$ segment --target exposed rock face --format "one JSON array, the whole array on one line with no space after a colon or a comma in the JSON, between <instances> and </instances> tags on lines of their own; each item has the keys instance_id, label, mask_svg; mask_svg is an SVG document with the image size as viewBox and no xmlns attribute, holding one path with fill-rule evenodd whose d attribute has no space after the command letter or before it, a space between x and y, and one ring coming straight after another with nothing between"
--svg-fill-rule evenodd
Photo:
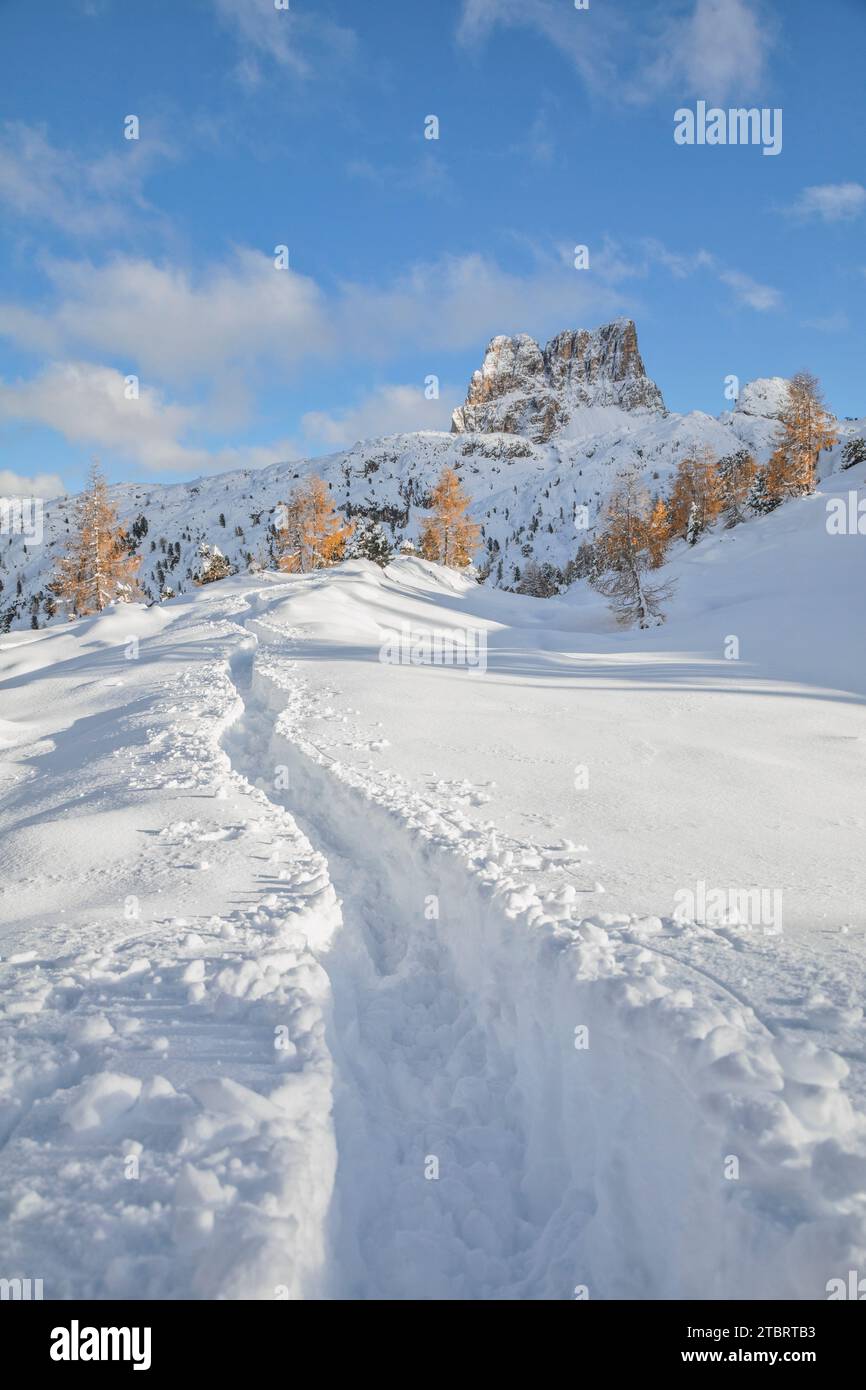
<instances>
[{"instance_id":1,"label":"exposed rock face","mask_svg":"<svg viewBox=\"0 0 866 1390\"><path fill-rule=\"evenodd\" d=\"M664 412L665 408L660 389L647 377L639 351L634 321L620 319L594 330L569 330L556 335L543 349L529 335L497 336L490 341L481 369L473 374L465 404L452 413L452 432L504 432L524 435L536 442L544 442L567 423L575 409L592 405L617 406L629 410L641 408Z\"/></svg>"}]
</instances>

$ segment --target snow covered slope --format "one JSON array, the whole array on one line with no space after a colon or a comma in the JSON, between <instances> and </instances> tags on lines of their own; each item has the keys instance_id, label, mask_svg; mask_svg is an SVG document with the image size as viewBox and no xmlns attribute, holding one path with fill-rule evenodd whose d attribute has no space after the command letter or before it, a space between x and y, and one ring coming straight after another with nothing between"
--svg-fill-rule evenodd
<instances>
[{"instance_id":1,"label":"snow covered slope","mask_svg":"<svg viewBox=\"0 0 866 1390\"><path fill-rule=\"evenodd\" d=\"M746 447L763 463L772 451L783 384L777 377L745 387L736 408L715 418L698 411L684 416L665 412L658 388L646 377L631 321L620 321L592 333L562 333L542 351L532 340L495 339L460 416L462 433L421 432L365 441L330 457L218 475L191 483L119 485L110 490L142 562L140 574L148 597L157 600L167 586L176 593L188 592L201 569L200 542L218 546L240 573L272 564L270 529L276 509L299 479L315 471L327 480L336 506L347 514L381 519L396 541L415 538L431 489L444 464L457 469L472 500L472 512L483 528L478 564L491 586L512 588L531 559L564 569L595 522L619 472L632 465L642 471L651 491L663 490L680 459L706 445L721 459ZM43 542L34 546L19 535L0 535L0 630L46 624L47 585L68 531L71 498L46 503ZM866 420L840 423L840 445L822 460L825 475L839 468L844 444L866 436ZM538 423L552 414L556 426L551 434Z\"/></svg>"},{"instance_id":2,"label":"snow covered slope","mask_svg":"<svg viewBox=\"0 0 866 1390\"><path fill-rule=\"evenodd\" d=\"M0 679L0 1268L45 1279L45 1297L537 1298L826 1297L827 1283L866 1261L866 1041L863 1022L862 791L866 738L863 606L839 602L860 584L862 538L828 536L819 495L674 556L689 573L663 630L614 636L604 605L581 588L548 602L494 592L414 559L383 572L362 561L310 577L242 576L163 604L2 638ZM703 923L674 912L674 899L703 880L707 887L782 889L783 920ZM864 488L862 465L832 480L835 489ZM418 664L411 653L449 654L451 664ZM739 635L740 661L725 661L724 643Z\"/></svg>"}]
</instances>

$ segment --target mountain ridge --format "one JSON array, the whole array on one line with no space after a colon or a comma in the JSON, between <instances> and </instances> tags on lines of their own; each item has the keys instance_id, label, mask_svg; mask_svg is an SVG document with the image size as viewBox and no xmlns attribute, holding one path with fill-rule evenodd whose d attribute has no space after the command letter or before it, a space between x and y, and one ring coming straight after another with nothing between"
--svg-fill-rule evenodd
<instances>
[{"instance_id":1,"label":"mountain ridge","mask_svg":"<svg viewBox=\"0 0 866 1390\"><path fill-rule=\"evenodd\" d=\"M763 465L773 451L786 384L782 377L759 378L744 387L734 408L715 416L697 410L684 415L668 410L642 363L631 319L593 330L566 330L546 345L570 343L570 357L552 351L541 372L499 374L473 404L481 423L511 424L511 429L420 431L364 440L331 455L201 477L190 482L114 484L108 489L141 563L140 576L146 598L155 602L168 589L181 594L194 584L202 569L202 544L218 547L236 571L272 566L274 513L298 481L315 473L328 484L335 507L345 515L382 521L395 546L415 540L434 484L444 466L457 470L471 499L471 513L481 528L480 577L497 588L515 588L528 564L550 565L561 576L596 524L619 473L636 468L651 493L666 491L679 461L696 450L709 449L719 459L746 449ZM21 535L0 536L0 630L46 624L52 606L47 586L69 531L74 497L61 497L44 504L44 544L28 544ZM842 450L853 437L866 438L866 420L839 422L840 443L820 461L824 477L842 467ZM557 397L556 423L545 439L533 438L550 406L550 392ZM522 334L516 339L491 339L525 346L535 341ZM560 361L560 377L552 378L550 362ZM632 404L612 404L611 393ZM576 403L584 390L591 404Z\"/></svg>"}]
</instances>

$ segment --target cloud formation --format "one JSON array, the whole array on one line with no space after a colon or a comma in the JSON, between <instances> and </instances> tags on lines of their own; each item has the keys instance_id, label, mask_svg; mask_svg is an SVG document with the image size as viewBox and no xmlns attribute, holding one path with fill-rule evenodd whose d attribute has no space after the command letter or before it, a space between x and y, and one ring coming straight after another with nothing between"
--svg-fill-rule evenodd
<instances>
[{"instance_id":1,"label":"cloud formation","mask_svg":"<svg viewBox=\"0 0 866 1390\"><path fill-rule=\"evenodd\" d=\"M745 273L734 270L721 270L718 278L733 290L736 301L759 312L764 312L779 309L782 303L782 297L779 291L772 287L759 283Z\"/></svg>"},{"instance_id":2,"label":"cloud formation","mask_svg":"<svg viewBox=\"0 0 866 1390\"><path fill-rule=\"evenodd\" d=\"M39 311L0 305L0 330L26 348L62 357L82 348L118 361L154 380L186 382L211 377L243 364L247 370L271 355L292 366L310 354L319 355L337 347L322 294L311 280L290 270L275 270L274 258L252 250L240 250L231 262L214 265L196 274L176 266L132 257L117 257L98 266L89 261L46 261L44 269L56 292L52 307Z\"/></svg>"},{"instance_id":3,"label":"cloud formation","mask_svg":"<svg viewBox=\"0 0 866 1390\"><path fill-rule=\"evenodd\" d=\"M665 19L660 23L656 6L642 7L644 18L630 10L626 17L617 7L593 6L590 11L580 11L558 0L464 0L457 32L458 43L465 49L480 50L497 28L533 30L552 44L574 67L590 89L642 102L668 89L718 102L734 94L744 95L758 91L766 79L769 59L776 39L776 28L760 0L674 0L673 7L665 6Z\"/></svg>"},{"instance_id":4,"label":"cloud formation","mask_svg":"<svg viewBox=\"0 0 866 1390\"><path fill-rule=\"evenodd\" d=\"M66 490L60 475L44 473L33 475L23 475L8 469L1 469L0 474L0 497L35 497L48 499L64 495Z\"/></svg>"},{"instance_id":5,"label":"cloud formation","mask_svg":"<svg viewBox=\"0 0 866 1390\"><path fill-rule=\"evenodd\" d=\"M443 356L481 348L494 333L529 332L542 340L565 325L590 326L636 306L622 282L645 276L658 264L680 279L705 270L729 288L737 302L761 313L781 307L781 294L702 250L689 254L672 252L656 241L645 241L632 253L607 240L593 253L591 273L574 269L572 248L518 243L530 262L523 274L505 268L493 257L476 252L417 262L384 284L339 283L326 289L297 271L276 269L273 256L242 247L229 260L194 269L120 256L97 266L90 261L46 261L44 268L54 296L41 311L11 303L0 306L0 332L21 348L51 360L35 377L0 384L0 417L53 428L73 445L111 450L146 470L198 472L263 464L298 456L302 448L343 448L362 438L413 429L448 428L451 409L463 392L443 384L438 401L425 399L423 379L441 373ZM366 364L393 361L407 349L422 360L417 384L386 384L343 410L306 412L294 434L269 445L215 449L199 441L247 425L262 391L300 381L323 362ZM133 372L140 378L137 400L126 399L124 379Z\"/></svg>"},{"instance_id":6,"label":"cloud formation","mask_svg":"<svg viewBox=\"0 0 866 1390\"><path fill-rule=\"evenodd\" d=\"M299 79L308 80L334 64L350 60L357 51L357 36L353 30L334 22L319 14L304 14L292 8L277 8L273 0L213 0L218 19L236 38L240 52L237 70L238 79L247 87L256 87L263 81L269 69L288 73Z\"/></svg>"},{"instance_id":7,"label":"cloud formation","mask_svg":"<svg viewBox=\"0 0 866 1390\"><path fill-rule=\"evenodd\" d=\"M32 379L0 383L0 420L21 421L54 429L72 445L89 449L108 449L150 471L182 470L191 474L237 467L256 467L297 455L289 440L278 441L273 445L213 450L183 443L184 437L207 426L207 415L199 408L168 403L155 389L139 388L138 398L130 398L126 378L117 370L98 364L79 361L52 363Z\"/></svg>"},{"instance_id":8,"label":"cloud formation","mask_svg":"<svg viewBox=\"0 0 866 1390\"><path fill-rule=\"evenodd\" d=\"M866 210L866 187L856 182L847 182L806 187L790 210L794 215L804 218L817 218L827 223L853 221Z\"/></svg>"},{"instance_id":9,"label":"cloud formation","mask_svg":"<svg viewBox=\"0 0 866 1390\"><path fill-rule=\"evenodd\" d=\"M364 439L419 430L447 430L450 426L451 413L461 392L453 386L440 386L438 399L427 400L423 386L405 384L383 386L372 392L356 405L335 413L316 411L306 413L302 418L302 426L306 438L316 444L339 449Z\"/></svg>"},{"instance_id":10,"label":"cloud formation","mask_svg":"<svg viewBox=\"0 0 866 1390\"><path fill-rule=\"evenodd\" d=\"M154 166L176 155L172 147L154 131L145 139L125 141L118 124L118 149L93 160L53 144L43 128L16 121L0 125L0 206L5 216L59 228L67 235L79 238L111 236L127 228L135 215L157 216L143 194L143 183Z\"/></svg>"},{"instance_id":11,"label":"cloud formation","mask_svg":"<svg viewBox=\"0 0 866 1390\"><path fill-rule=\"evenodd\" d=\"M458 44L466 50L479 50L497 28L534 30L552 44L575 68L584 80L593 87L602 85L616 76L612 55L612 36L620 31L622 22L611 10L594 12L589 23L587 14L578 12L573 6L560 4L555 0L464 0L457 32Z\"/></svg>"},{"instance_id":12,"label":"cloud formation","mask_svg":"<svg viewBox=\"0 0 866 1390\"><path fill-rule=\"evenodd\" d=\"M647 59L644 78L635 79L635 90L649 96L659 89L676 89L714 103L759 93L766 83L769 60L776 38L776 27L755 0L696 0L691 10L671 16L657 34L645 40Z\"/></svg>"},{"instance_id":13,"label":"cloud formation","mask_svg":"<svg viewBox=\"0 0 866 1390\"><path fill-rule=\"evenodd\" d=\"M273 257L248 249L238 250L232 260L194 271L125 256L97 266L88 261L46 261L44 270L55 291L53 302L40 311L10 303L0 305L0 332L21 347L58 358L98 355L156 382L181 383L236 379L238 375L285 380L317 360L385 361L405 347L432 354L469 348L487 340L492 332L543 331L620 310L624 302L617 285L623 266L601 251L592 274L575 271L566 250L538 253L534 264L523 274L504 269L494 258L476 252L417 263L384 284L341 283L327 292L307 275L275 268Z\"/></svg>"},{"instance_id":14,"label":"cloud formation","mask_svg":"<svg viewBox=\"0 0 866 1390\"><path fill-rule=\"evenodd\" d=\"M732 291L735 302L760 312L781 309L783 301L781 293L773 287L761 283L742 271L726 266L712 253L704 249L691 253L683 253L671 251L656 239L644 239L642 245L650 261L661 265L677 279L685 279L701 271L707 271Z\"/></svg>"}]
</instances>

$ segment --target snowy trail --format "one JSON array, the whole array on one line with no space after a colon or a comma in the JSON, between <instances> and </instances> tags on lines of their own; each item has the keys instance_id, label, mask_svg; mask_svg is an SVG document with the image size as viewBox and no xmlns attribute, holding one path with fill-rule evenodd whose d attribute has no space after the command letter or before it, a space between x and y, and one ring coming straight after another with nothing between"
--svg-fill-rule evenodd
<instances>
[{"instance_id":1,"label":"snowy trail","mask_svg":"<svg viewBox=\"0 0 866 1390\"><path fill-rule=\"evenodd\" d=\"M636 922L617 939L589 920L570 925L574 895L566 891L543 909L531 890L500 881L496 843L479 846L475 827L454 825L394 779L385 798L303 737L304 690L292 656L292 633L263 617L248 620L261 645L248 678L246 717L226 735L235 764L254 780L263 758L289 772L285 802L323 853L342 902L343 924L323 961L331 983L338 1169L333 1217L334 1297L565 1298L584 1285L595 1297L760 1296L817 1296L820 1291L812 1261L792 1271L790 1251L806 1234L779 1217L785 1207L822 1208L807 1155L823 1122L831 1130L847 1104L838 1091L845 1065L812 1045L776 1040L744 999L701 967L676 960L657 948L658 921ZM845 1261L857 1222L818 1221L807 1232L820 1251L818 1269ZM724 1176L733 1157L749 1176L742 1188ZM575 1047L575 1031L585 1027L592 1042L584 1052ZM838 1190L840 1174L827 1151L827 1178ZM745 1271L743 1248L762 1252Z\"/></svg>"},{"instance_id":2,"label":"snowy trail","mask_svg":"<svg viewBox=\"0 0 866 1390\"><path fill-rule=\"evenodd\" d=\"M331 1049L339 1066L334 1119L339 1158L333 1219L335 1248L332 1293L335 1297L414 1298L491 1296L506 1290L521 1243L520 1194L513 1189L525 1156L520 1132L503 1121L503 1102L514 1081L513 1062L490 1046L433 923L423 920L424 899L442 890L432 865L421 883L401 845L359 833L358 808L348 805L294 752L288 805L327 859L330 878L341 899L343 924L324 960L333 998ZM255 780L274 729L272 718L248 693L247 715L230 729L224 741L235 765ZM433 1164L440 1168L438 1180L427 1177Z\"/></svg>"}]
</instances>

